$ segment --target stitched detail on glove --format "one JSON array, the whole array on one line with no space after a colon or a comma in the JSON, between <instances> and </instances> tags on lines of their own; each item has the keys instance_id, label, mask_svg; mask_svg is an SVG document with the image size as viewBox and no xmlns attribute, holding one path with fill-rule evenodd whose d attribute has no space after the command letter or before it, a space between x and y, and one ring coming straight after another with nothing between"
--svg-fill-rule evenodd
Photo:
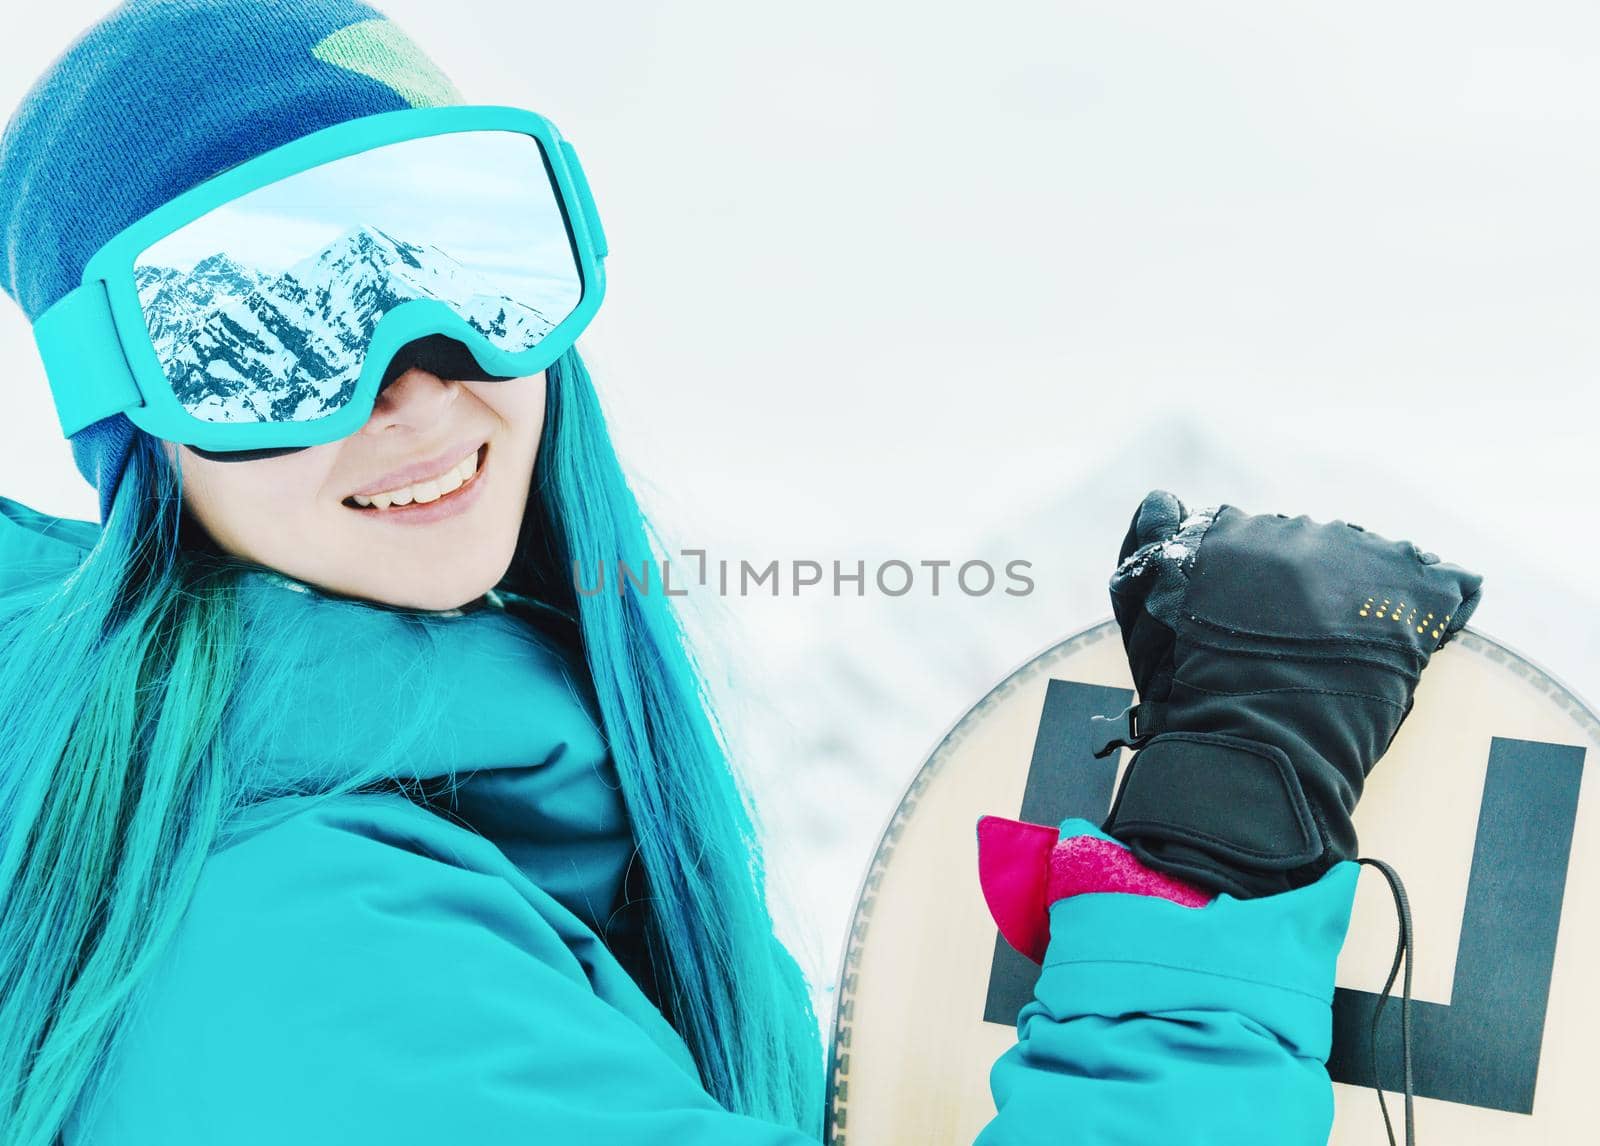
<instances>
[{"instance_id":1,"label":"stitched detail on glove","mask_svg":"<svg viewBox=\"0 0 1600 1146\"><path fill-rule=\"evenodd\" d=\"M1286 637L1230 631L1221 626L1210 626L1197 616L1188 615L1181 624L1181 638L1190 645L1230 655L1262 660L1318 664L1334 661L1349 661L1382 669L1412 681L1419 680L1424 663L1416 650L1369 640L1356 640L1340 637ZM1195 630L1196 626L1258 642L1259 646L1248 646L1207 638ZM1402 666L1376 656L1381 649L1405 654L1407 664ZM1317 645L1326 645L1326 651L1318 650ZM1366 650L1373 655L1359 655Z\"/></svg>"},{"instance_id":2,"label":"stitched detail on glove","mask_svg":"<svg viewBox=\"0 0 1600 1146\"><path fill-rule=\"evenodd\" d=\"M1362 646L1399 651L1421 660L1424 655L1415 643L1405 639L1352 634L1316 634L1252 629L1215 621L1189 610L1182 619L1218 634L1230 637L1244 637L1266 642L1291 642L1315 646L1320 645L1336 646L1343 645Z\"/></svg>"},{"instance_id":3,"label":"stitched detail on glove","mask_svg":"<svg viewBox=\"0 0 1600 1146\"><path fill-rule=\"evenodd\" d=\"M1304 693L1317 695L1336 696L1371 701L1386 705L1403 712L1409 707L1385 697L1355 691L1330 689L1311 686L1293 686L1239 690L1212 689L1174 676L1172 683L1193 691L1217 696L1236 697L1290 693Z\"/></svg>"}]
</instances>

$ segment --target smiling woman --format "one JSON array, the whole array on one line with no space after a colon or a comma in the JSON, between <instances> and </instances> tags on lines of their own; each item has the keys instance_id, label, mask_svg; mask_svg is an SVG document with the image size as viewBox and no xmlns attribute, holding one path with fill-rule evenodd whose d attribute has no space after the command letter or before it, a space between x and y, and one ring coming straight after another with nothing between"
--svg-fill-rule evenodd
<instances>
[{"instance_id":1,"label":"smiling woman","mask_svg":"<svg viewBox=\"0 0 1600 1146\"><path fill-rule=\"evenodd\" d=\"M801 1146L822 1134L824 1061L806 980L773 929L759 822L667 593L577 591L574 567L645 568L658 542L625 477L577 343L604 297L606 238L576 151L546 118L524 109L467 105L413 43L373 9L347 0L130 0L85 31L35 83L0 140L0 280L31 321L63 432L99 500L100 522L61 520L0 497L0 1146L552 1143ZM1342 654L1327 681L1298 677L1332 762L1244 734L1274 731L1216 681L1217 657L1184 662L1212 697L1146 750L1118 822L1135 844L1067 850L1114 862L1121 885L1076 870L1055 940L1105 939L1112 973L1081 978L1065 957L1043 977L992 1077L997 1114L977 1139L987 1146L1078 1140L1305 1146L1325 1136L1331 1112L1325 1045L1332 972L1355 884L1341 849L1292 850L1293 881L1235 870L1240 850L1284 867L1249 831L1312 822L1304 804L1279 801L1301 769L1324 827L1371 731L1319 698L1382 690L1385 717L1410 697L1415 656L1391 649L1403 678L1371 685ZM1383 544L1394 568L1361 563L1362 542L1340 524L1328 546L1235 545L1235 587L1271 580L1285 600L1343 601L1308 570L1344 571L1461 625L1470 609L1455 573ZM1212 844L1224 819L1243 842L1212 868L1161 842L1136 813L1177 807ZM1133 580L1119 590L1157 620L1130 619L1130 645L1159 681L1171 593ZM1165 544L1186 515L1171 495L1151 495L1124 543ZM1220 875L1221 911L1148 875L1165 864ZM1228 554L1231 531L1300 529L1219 512L1208 552ZM1216 797L1195 805L1194 760Z\"/></svg>"},{"instance_id":2,"label":"smiling woman","mask_svg":"<svg viewBox=\"0 0 1600 1146\"><path fill-rule=\"evenodd\" d=\"M65 520L0 497L0 1139L4 1146L306 1141L485 1142L509 1133L561 1141L690 1135L706 1142L815 1136L821 1120L820 1033L801 971L773 933L757 826L676 618L661 596L576 598L573 559L640 562L654 552L575 343L603 298L605 238L576 153L549 121L525 109L470 106L406 36L369 6L344 1L134 0L90 28L42 76L9 122L0 152L0 260L6 289L30 317L77 468L99 492L100 523Z\"/></svg>"},{"instance_id":3,"label":"smiling woman","mask_svg":"<svg viewBox=\"0 0 1600 1146\"><path fill-rule=\"evenodd\" d=\"M470 382L442 378L413 366L380 391L367 424L346 439L246 462L219 460L167 441L167 455L181 466L184 505L217 548L343 595L417 609L446 610L477 599L503 579L513 559L545 425L546 373L513 380Z\"/></svg>"}]
</instances>

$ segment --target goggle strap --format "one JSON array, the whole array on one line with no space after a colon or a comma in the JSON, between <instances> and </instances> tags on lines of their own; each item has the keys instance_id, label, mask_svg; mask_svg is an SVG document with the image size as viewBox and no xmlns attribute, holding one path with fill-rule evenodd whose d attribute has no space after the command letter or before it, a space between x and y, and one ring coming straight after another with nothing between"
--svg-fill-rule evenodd
<instances>
[{"instance_id":1,"label":"goggle strap","mask_svg":"<svg viewBox=\"0 0 1600 1146\"><path fill-rule=\"evenodd\" d=\"M142 399L116 330L104 281L96 280L74 289L40 315L32 328L45 368L63 434L68 438L95 422L141 404Z\"/></svg>"}]
</instances>

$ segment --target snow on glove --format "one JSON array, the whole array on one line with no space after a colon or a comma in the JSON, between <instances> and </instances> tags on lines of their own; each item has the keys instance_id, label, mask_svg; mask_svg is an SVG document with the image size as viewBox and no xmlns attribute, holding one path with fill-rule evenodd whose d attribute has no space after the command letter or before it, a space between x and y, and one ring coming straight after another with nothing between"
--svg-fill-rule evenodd
<instances>
[{"instance_id":1,"label":"snow on glove","mask_svg":"<svg viewBox=\"0 0 1600 1146\"><path fill-rule=\"evenodd\" d=\"M1231 505L1189 512L1174 495L1157 489L1143 499L1123 542L1109 590L1140 700L1116 719L1095 718L1112 732L1097 751L1102 757L1120 746L1137 748L1103 827L1151 868L1244 899L1308 885L1339 861L1356 858L1357 838L1350 817L1369 774L1412 709L1415 688L1430 657L1464 626L1480 601L1482 578L1403 541L1391 541L1352 524L1246 513Z\"/></svg>"}]
</instances>

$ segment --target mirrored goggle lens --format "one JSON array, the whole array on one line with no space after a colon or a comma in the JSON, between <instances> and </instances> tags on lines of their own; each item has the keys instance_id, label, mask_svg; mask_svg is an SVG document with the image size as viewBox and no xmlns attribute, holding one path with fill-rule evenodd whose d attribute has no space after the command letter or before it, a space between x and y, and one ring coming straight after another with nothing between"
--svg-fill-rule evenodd
<instances>
[{"instance_id":1,"label":"mirrored goggle lens","mask_svg":"<svg viewBox=\"0 0 1600 1146\"><path fill-rule=\"evenodd\" d=\"M327 416L351 400L378 321L396 307L419 298L443 303L492 345L511 354L533 348L574 311L582 293L581 278L557 194L535 137L507 131L471 131L400 141L296 173L214 209L147 248L135 262L135 282L155 352L178 401L195 418L214 423L309 421Z\"/></svg>"}]
</instances>

